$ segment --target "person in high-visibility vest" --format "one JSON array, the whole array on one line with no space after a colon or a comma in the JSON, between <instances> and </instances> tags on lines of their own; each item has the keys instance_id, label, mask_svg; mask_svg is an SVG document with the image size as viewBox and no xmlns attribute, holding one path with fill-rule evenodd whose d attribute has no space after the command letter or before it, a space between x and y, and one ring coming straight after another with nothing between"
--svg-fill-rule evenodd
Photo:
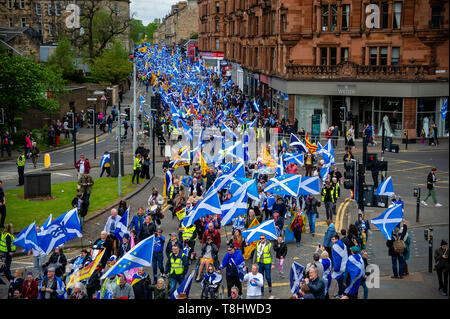
<instances>
[{"instance_id":1,"label":"person in high-visibility vest","mask_svg":"<svg viewBox=\"0 0 450 319\"><path fill-rule=\"evenodd\" d=\"M259 243L257 244L257 248L256 261L258 265L259 269L259 273L261 273L266 279L268 283L269 289L269 293L273 292L272 291L271 270L275 268L275 266L272 262L272 256L271 252L272 248L272 244L266 240L266 236L263 234L261 234ZM264 287L261 287L262 293L264 293Z\"/></svg>"},{"instance_id":2,"label":"person in high-visibility vest","mask_svg":"<svg viewBox=\"0 0 450 319\"><path fill-rule=\"evenodd\" d=\"M139 152L134 159L133 171L132 184L134 184L134 180L136 176L138 186L139 184L139 177L141 172L142 162L141 155Z\"/></svg>"},{"instance_id":3,"label":"person in high-visibility vest","mask_svg":"<svg viewBox=\"0 0 450 319\"><path fill-rule=\"evenodd\" d=\"M176 288L178 284L182 283L188 270L189 266L187 256L180 251L180 248L177 244L172 247L172 252L170 255L166 264L166 276L168 273L170 280L170 290L169 295L172 295Z\"/></svg>"},{"instance_id":4,"label":"person in high-visibility vest","mask_svg":"<svg viewBox=\"0 0 450 319\"><path fill-rule=\"evenodd\" d=\"M24 185L24 171L26 159L25 155L23 154L19 151L20 156L19 154L17 161L17 165L19 178L19 184L16 186L20 186Z\"/></svg>"},{"instance_id":5,"label":"person in high-visibility vest","mask_svg":"<svg viewBox=\"0 0 450 319\"><path fill-rule=\"evenodd\" d=\"M325 185L326 186L322 188L321 196L322 194L322 200L325 204L327 219L333 219L333 206L335 202L336 204L337 198L336 189L332 187L330 182L328 180Z\"/></svg>"},{"instance_id":6,"label":"person in high-visibility vest","mask_svg":"<svg viewBox=\"0 0 450 319\"><path fill-rule=\"evenodd\" d=\"M14 279L11 274L10 269L12 261L12 254L16 251L16 247L14 244L15 238L13 234L12 224L7 224L1 235L0 240L0 252L4 255L4 259L0 268L2 268L7 279L9 281Z\"/></svg>"}]
</instances>

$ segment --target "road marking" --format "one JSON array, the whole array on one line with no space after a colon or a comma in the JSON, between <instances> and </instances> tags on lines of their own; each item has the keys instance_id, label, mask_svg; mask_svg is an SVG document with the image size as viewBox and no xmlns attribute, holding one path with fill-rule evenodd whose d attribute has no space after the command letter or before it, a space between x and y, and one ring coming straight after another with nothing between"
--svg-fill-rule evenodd
<instances>
[{"instance_id":1,"label":"road marking","mask_svg":"<svg viewBox=\"0 0 450 319\"><path fill-rule=\"evenodd\" d=\"M409 170L415 170L419 169L433 167L429 165L423 165L425 166L421 166L409 168L405 168L398 170L390 170L390 173L395 172L401 172Z\"/></svg>"},{"instance_id":2,"label":"road marking","mask_svg":"<svg viewBox=\"0 0 450 319\"><path fill-rule=\"evenodd\" d=\"M70 177L72 177L72 175L61 173L54 173L52 174L58 175Z\"/></svg>"}]
</instances>

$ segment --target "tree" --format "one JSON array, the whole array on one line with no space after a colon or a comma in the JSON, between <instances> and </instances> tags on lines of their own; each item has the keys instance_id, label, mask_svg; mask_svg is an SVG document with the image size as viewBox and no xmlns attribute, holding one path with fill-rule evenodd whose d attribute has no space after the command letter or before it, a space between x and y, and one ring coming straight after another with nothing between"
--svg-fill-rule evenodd
<instances>
[{"instance_id":1,"label":"tree","mask_svg":"<svg viewBox=\"0 0 450 319\"><path fill-rule=\"evenodd\" d=\"M142 39L144 39L146 32L146 27L143 25L142 20L132 19L130 23L130 37L135 44L139 43Z\"/></svg>"},{"instance_id":2,"label":"tree","mask_svg":"<svg viewBox=\"0 0 450 319\"><path fill-rule=\"evenodd\" d=\"M48 60L48 64L51 68L55 69L60 68L64 79L72 79L76 73L75 66L75 60L77 56L75 51L67 37L64 34L59 40L56 48L54 53L50 56Z\"/></svg>"},{"instance_id":3,"label":"tree","mask_svg":"<svg viewBox=\"0 0 450 319\"><path fill-rule=\"evenodd\" d=\"M133 71L133 67L132 62L129 61L129 56L127 51L119 41L115 41L111 49L105 50L101 56L94 59L94 62L90 66L91 72L96 80L104 82L108 84L118 84L122 81L126 79Z\"/></svg>"},{"instance_id":4,"label":"tree","mask_svg":"<svg viewBox=\"0 0 450 319\"><path fill-rule=\"evenodd\" d=\"M190 36L190 39L198 39L198 33L196 32L192 32Z\"/></svg>"},{"instance_id":5,"label":"tree","mask_svg":"<svg viewBox=\"0 0 450 319\"><path fill-rule=\"evenodd\" d=\"M59 109L59 104L56 98L64 92L64 81L62 78L62 70L57 68L52 68L40 63L36 63L32 60L24 56L18 55L11 56L4 52L0 54L0 104L5 110L6 117L5 121L11 132L14 125L14 118L19 115L26 113L31 108L35 108L43 111L48 114L56 113Z\"/></svg>"}]
</instances>

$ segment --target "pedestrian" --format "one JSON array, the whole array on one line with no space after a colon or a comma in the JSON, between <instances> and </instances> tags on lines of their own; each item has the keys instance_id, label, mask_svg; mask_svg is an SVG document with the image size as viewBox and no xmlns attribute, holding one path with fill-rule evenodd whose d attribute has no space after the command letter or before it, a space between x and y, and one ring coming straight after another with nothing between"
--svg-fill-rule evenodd
<instances>
[{"instance_id":1,"label":"pedestrian","mask_svg":"<svg viewBox=\"0 0 450 319\"><path fill-rule=\"evenodd\" d=\"M0 228L2 229L5 227L4 222L5 224L6 214L6 199L5 194L3 188L3 183L1 179L0 182L0 223Z\"/></svg>"},{"instance_id":2,"label":"pedestrian","mask_svg":"<svg viewBox=\"0 0 450 319\"><path fill-rule=\"evenodd\" d=\"M135 184L134 183L135 176L137 180L137 184L140 185L139 181L139 177L141 172L142 162L141 155L139 152L134 159L133 172L132 180L131 184Z\"/></svg>"},{"instance_id":3,"label":"pedestrian","mask_svg":"<svg viewBox=\"0 0 450 319\"><path fill-rule=\"evenodd\" d=\"M14 273L13 278L10 282L8 290L8 299L14 299L14 292L19 291L22 295L22 286L24 281L23 274L23 270L21 269L16 269Z\"/></svg>"},{"instance_id":4,"label":"pedestrian","mask_svg":"<svg viewBox=\"0 0 450 319\"><path fill-rule=\"evenodd\" d=\"M308 286L311 292L314 296L314 299L325 299L325 284L322 279L318 276L318 273L316 268L312 267L309 271L309 275L308 278L305 278L305 282Z\"/></svg>"},{"instance_id":5,"label":"pedestrian","mask_svg":"<svg viewBox=\"0 0 450 319\"><path fill-rule=\"evenodd\" d=\"M57 246L54 250L47 262L42 265L44 272L46 276L50 268L53 268L55 271L55 275L60 278L64 278L63 277L66 271L67 259L65 255L61 246Z\"/></svg>"},{"instance_id":6,"label":"pedestrian","mask_svg":"<svg viewBox=\"0 0 450 319\"><path fill-rule=\"evenodd\" d=\"M164 266L163 262L164 256L163 252L165 240L165 237L162 235L163 231L160 227L156 232L154 239L153 254L152 258L153 278L153 284L157 285L156 284L157 278L157 272L158 268L159 268L161 276L165 277L164 276Z\"/></svg>"},{"instance_id":7,"label":"pedestrian","mask_svg":"<svg viewBox=\"0 0 450 319\"><path fill-rule=\"evenodd\" d=\"M301 284L301 287L297 295L298 296L294 296L293 299L315 299L314 295L311 292L311 290L308 285L304 282L305 283Z\"/></svg>"},{"instance_id":8,"label":"pedestrian","mask_svg":"<svg viewBox=\"0 0 450 319\"><path fill-rule=\"evenodd\" d=\"M42 278L44 274L43 264L45 263L47 254L39 247L38 247L31 249L28 251L28 255L33 255L33 264L35 272L35 276L36 280L40 281ZM36 233L39 233L40 229L40 226L36 225Z\"/></svg>"},{"instance_id":9,"label":"pedestrian","mask_svg":"<svg viewBox=\"0 0 450 319\"><path fill-rule=\"evenodd\" d=\"M110 177L111 171L110 163L111 161L110 153L107 151L105 151L102 157L100 162L100 166L102 170L100 176L101 178L106 170L107 176L108 177Z\"/></svg>"},{"instance_id":10,"label":"pedestrian","mask_svg":"<svg viewBox=\"0 0 450 319\"><path fill-rule=\"evenodd\" d=\"M285 278L284 269L284 263L287 253L287 246L285 242L284 241L282 236L278 236L277 242L274 246L274 251L276 252L276 256L280 278L284 279Z\"/></svg>"},{"instance_id":11,"label":"pedestrian","mask_svg":"<svg viewBox=\"0 0 450 319\"><path fill-rule=\"evenodd\" d=\"M436 249L434 253L435 269L437 274L439 286L438 291L444 296L448 296L448 292L449 270L449 262L448 258L449 254L447 241L441 240L440 247Z\"/></svg>"},{"instance_id":12,"label":"pedestrian","mask_svg":"<svg viewBox=\"0 0 450 319\"><path fill-rule=\"evenodd\" d=\"M61 125L56 125L54 131L55 131L54 135L55 133L55 146L58 147L60 142L61 130ZM58 121L59 123L59 120Z\"/></svg>"},{"instance_id":13,"label":"pedestrian","mask_svg":"<svg viewBox=\"0 0 450 319\"><path fill-rule=\"evenodd\" d=\"M139 242L151 236L156 232L157 228L156 226L151 219L151 216L147 215L145 218L144 222L138 234L137 235L138 242Z\"/></svg>"},{"instance_id":14,"label":"pedestrian","mask_svg":"<svg viewBox=\"0 0 450 319\"><path fill-rule=\"evenodd\" d=\"M305 202L305 206L304 211L305 211L308 218L309 226L312 237L314 237L315 231L315 224L316 220L319 216L317 208L320 207L321 203L311 194L309 194Z\"/></svg>"},{"instance_id":15,"label":"pedestrian","mask_svg":"<svg viewBox=\"0 0 450 319\"><path fill-rule=\"evenodd\" d=\"M300 245L302 237L302 233L305 227L303 217L303 213L299 210L301 209L297 208L297 212L294 219L292 226L292 230L296 241L296 247L300 247Z\"/></svg>"},{"instance_id":16,"label":"pedestrian","mask_svg":"<svg viewBox=\"0 0 450 319\"><path fill-rule=\"evenodd\" d=\"M335 188L331 187L331 183L327 180L324 188L323 186L321 193L322 193L322 200L325 204L326 214L326 218L328 219L332 219L333 217L333 207L337 200L337 194L335 190Z\"/></svg>"},{"instance_id":17,"label":"pedestrian","mask_svg":"<svg viewBox=\"0 0 450 319\"><path fill-rule=\"evenodd\" d=\"M263 234L260 235L260 240L257 245L256 250L256 261L259 268L259 272L263 274L263 276L267 281L269 289L269 293L271 293L272 289L271 270L275 268L275 265L272 264L272 246L271 242L266 240L266 236ZM264 287L262 287L262 292L264 295Z\"/></svg>"},{"instance_id":18,"label":"pedestrian","mask_svg":"<svg viewBox=\"0 0 450 319\"><path fill-rule=\"evenodd\" d=\"M3 135L2 139L1 150L1 156L4 157L4 149L6 149L7 153L9 158L11 158L11 145L13 145L13 143L11 135L10 136L9 132L5 132Z\"/></svg>"},{"instance_id":19,"label":"pedestrian","mask_svg":"<svg viewBox=\"0 0 450 319\"><path fill-rule=\"evenodd\" d=\"M393 273L392 278L398 279L402 279L404 274L404 268L405 260L404 262L405 245L404 241L407 233L407 226L403 224L403 230L400 234L400 227L395 227L392 233L390 240L387 240L386 245L388 248L388 253L391 257ZM399 226L402 227L402 225Z\"/></svg>"},{"instance_id":20,"label":"pedestrian","mask_svg":"<svg viewBox=\"0 0 450 319\"><path fill-rule=\"evenodd\" d=\"M230 295L229 295L228 299L232 299L237 300L242 299L241 295L239 293L240 290L239 289L237 286L233 286L230 291Z\"/></svg>"},{"instance_id":21,"label":"pedestrian","mask_svg":"<svg viewBox=\"0 0 450 319\"><path fill-rule=\"evenodd\" d=\"M25 155L26 159L29 159L29 151L32 145L32 142L30 133L27 133L25 136L25 143L24 141L25 147Z\"/></svg>"},{"instance_id":22,"label":"pedestrian","mask_svg":"<svg viewBox=\"0 0 450 319\"><path fill-rule=\"evenodd\" d=\"M1 234L0 241L0 251L3 255L3 260L0 269L3 269L4 274L8 281L14 280L10 270L11 266L13 253L16 251L16 247L14 244L15 238L13 234L13 224L7 224Z\"/></svg>"},{"instance_id":23,"label":"pedestrian","mask_svg":"<svg viewBox=\"0 0 450 319\"><path fill-rule=\"evenodd\" d=\"M245 265L245 261L243 256L240 251L235 249L234 245L228 245L227 252L223 258L220 266L219 267L219 274L222 269L226 267L226 277L228 293L228 297L231 297L231 290L233 286L237 287L239 296L243 295L242 294L242 290L241 277L243 280L242 271Z\"/></svg>"},{"instance_id":24,"label":"pedestrian","mask_svg":"<svg viewBox=\"0 0 450 319\"><path fill-rule=\"evenodd\" d=\"M427 177L427 187L428 191L427 196L423 199L421 203L426 206L428 206L427 202L426 204L427 199L431 196L435 205L435 207L439 207L443 206L441 204L437 202L435 190L435 184L441 180L436 176L437 168L433 167Z\"/></svg>"},{"instance_id":25,"label":"pedestrian","mask_svg":"<svg viewBox=\"0 0 450 319\"><path fill-rule=\"evenodd\" d=\"M335 234L331 236L331 241L333 245L332 248L332 253L331 257L333 266L332 278L336 280L338 285L338 292L335 298L341 298L344 294L345 287L344 284L344 278L348 257L347 249L345 245L339 238L339 234Z\"/></svg>"},{"instance_id":26,"label":"pedestrian","mask_svg":"<svg viewBox=\"0 0 450 319\"><path fill-rule=\"evenodd\" d=\"M312 177L313 175L314 164L315 160L313 155L309 152L305 155L305 156L304 160L306 173L306 176Z\"/></svg>"},{"instance_id":27,"label":"pedestrian","mask_svg":"<svg viewBox=\"0 0 450 319\"><path fill-rule=\"evenodd\" d=\"M109 115L106 122L108 127L107 130L108 134L111 134L112 133L112 129L114 120L112 116L110 115Z\"/></svg>"},{"instance_id":28,"label":"pedestrian","mask_svg":"<svg viewBox=\"0 0 450 319\"><path fill-rule=\"evenodd\" d=\"M148 274L144 271L144 267L138 267L138 271L133 276L131 280L131 284L134 293L135 299L140 300L146 300L151 299L151 293L152 293L150 288L151 284L151 280Z\"/></svg>"},{"instance_id":29,"label":"pedestrian","mask_svg":"<svg viewBox=\"0 0 450 319\"><path fill-rule=\"evenodd\" d=\"M55 128L54 130L53 125L50 125L50 127L48 133L49 141L48 145L50 146L54 146L55 144Z\"/></svg>"},{"instance_id":30,"label":"pedestrian","mask_svg":"<svg viewBox=\"0 0 450 319\"><path fill-rule=\"evenodd\" d=\"M159 278L156 285L152 285L148 288L151 290L149 291L153 293L153 299L168 299L169 297L168 292L165 286L165 281L163 278Z\"/></svg>"},{"instance_id":31,"label":"pedestrian","mask_svg":"<svg viewBox=\"0 0 450 319\"><path fill-rule=\"evenodd\" d=\"M373 129L369 122L366 122L365 127L363 131L364 136L366 140L366 143L370 143L372 146L376 146L377 143L375 142L374 138Z\"/></svg>"},{"instance_id":32,"label":"pedestrian","mask_svg":"<svg viewBox=\"0 0 450 319\"><path fill-rule=\"evenodd\" d=\"M171 297L177 287L177 283L180 286L184 279L189 267L189 263L187 257L181 250L179 246L175 245L172 248L172 252L167 260L166 267L165 271L166 275L169 275L170 286L170 290L169 294Z\"/></svg>"},{"instance_id":33,"label":"pedestrian","mask_svg":"<svg viewBox=\"0 0 450 319\"><path fill-rule=\"evenodd\" d=\"M323 271L323 266L320 260L322 251L320 245L320 243L316 251L313 255L312 261L307 264L304 270L304 274L305 278L308 278L309 274L309 270L312 268L315 268L320 279L321 277L322 279L324 270Z\"/></svg>"},{"instance_id":34,"label":"pedestrian","mask_svg":"<svg viewBox=\"0 0 450 319\"><path fill-rule=\"evenodd\" d=\"M346 288L344 292L348 299L358 299L358 291L364 276L365 276L365 268L364 264L363 259L360 253L360 248L357 246L353 246L351 249L351 255L348 257L344 279L344 284ZM347 285L347 278L349 278L350 284ZM354 271L349 271L352 269Z\"/></svg>"},{"instance_id":35,"label":"pedestrian","mask_svg":"<svg viewBox=\"0 0 450 319\"><path fill-rule=\"evenodd\" d=\"M84 300L89 299L87 294L86 292L86 288L82 282L75 282L73 286L73 289L68 299L75 300Z\"/></svg>"},{"instance_id":36,"label":"pedestrian","mask_svg":"<svg viewBox=\"0 0 450 319\"><path fill-rule=\"evenodd\" d=\"M346 145L350 151L355 147L355 141L354 143L355 137L354 127L352 124L349 129L347 131L347 143Z\"/></svg>"},{"instance_id":37,"label":"pedestrian","mask_svg":"<svg viewBox=\"0 0 450 319\"><path fill-rule=\"evenodd\" d=\"M135 234L139 234L141 228L144 222L146 215L143 207L139 207L136 215L134 215L129 226L129 230L132 231L134 230L137 233Z\"/></svg>"},{"instance_id":38,"label":"pedestrian","mask_svg":"<svg viewBox=\"0 0 450 319\"><path fill-rule=\"evenodd\" d=\"M126 201L125 200L121 200L119 203L117 210L119 216L122 217L125 213L126 211L129 207Z\"/></svg>"},{"instance_id":39,"label":"pedestrian","mask_svg":"<svg viewBox=\"0 0 450 319\"><path fill-rule=\"evenodd\" d=\"M33 141L32 146L30 149L30 157L31 157L34 168L38 167L37 166L37 160L40 155L40 151L36 144L36 142L34 142Z\"/></svg>"},{"instance_id":40,"label":"pedestrian","mask_svg":"<svg viewBox=\"0 0 450 319\"><path fill-rule=\"evenodd\" d=\"M131 250L130 234L128 233L123 234L122 243L120 244L118 256L119 259L123 257L125 254Z\"/></svg>"},{"instance_id":41,"label":"pedestrian","mask_svg":"<svg viewBox=\"0 0 450 319\"><path fill-rule=\"evenodd\" d=\"M19 155L17 160L18 178L18 185L15 186L23 186L24 184L24 171L26 159L26 156L20 153L22 152L20 150L18 151Z\"/></svg>"},{"instance_id":42,"label":"pedestrian","mask_svg":"<svg viewBox=\"0 0 450 319\"><path fill-rule=\"evenodd\" d=\"M368 260L368 255L366 250L362 250L361 252L361 256L364 263L364 268L365 272L361 282L361 286L363 287L363 299L368 299L368 293L369 291L366 282L367 279L370 274L370 272L367 272Z\"/></svg>"},{"instance_id":43,"label":"pedestrian","mask_svg":"<svg viewBox=\"0 0 450 319\"><path fill-rule=\"evenodd\" d=\"M114 234L115 232L117 223L120 221L120 217L118 215L117 209L113 208L112 208L110 212L110 216L108 218L103 230L109 234Z\"/></svg>"},{"instance_id":44,"label":"pedestrian","mask_svg":"<svg viewBox=\"0 0 450 319\"><path fill-rule=\"evenodd\" d=\"M211 263L206 269L207 269L203 277L203 279L199 280L202 288L202 298L207 299L215 299L216 292L222 280L222 276L216 272L214 267Z\"/></svg>"},{"instance_id":45,"label":"pedestrian","mask_svg":"<svg viewBox=\"0 0 450 319\"><path fill-rule=\"evenodd\" d=\"M243 282L247 282L247 292L246 299L261 299L262 297L262 288L264 284L264 279L262 274L258 272L258 265L256 264L252 264L251 268L251 272L247 273L244 277Z\"/></svg>"},{"instance_id":46,"label":"pedestrian","mask_svg":"<svg viewBox=\"0 0 450 319\"><path fill-rule=\"evenodd\" d=\"M331 284L332 278L332 263L330 258L328 252L324 250L324 248L319 245L318 250L320 254L320 260L319 260L322 266L323 271L322 280L324 281L325 287L325 299L329 299L329 289Z\"/></svg>"},{"instance_id":47,"label":"pedestrian","mask_svg":"<svg viewBox=\"0 0 450 319\"><path fill-rule=\"evenodd\" d=\"M114 291L113 289L112 299L135 299L134 293L133 289L129 283L128 283L124 274L119 274L119 285L115 286Z\"/></svg>"},{"instance_id":48,"label":"pedestrian","mask_svg":"<svg viewBox=\"0 0 450 319\"><path fill-rule=\"evenodd\" d=\"M206 243L202 245L200 259L200 264L198 269L196 281L200 281L203 268L208 269L209 269L209 266L214 264L214 260L217 260L218 256L218 250L217 246L213 243L212 238L211 236L207 236Z\"/></svg>"},{"instance_id":49,"label":"pedestrian","mask_svg":"<svg viewBox=\"0 0 450 319\"><path fill-rule=\"evenodd\" d=\"M80 154L80 159L76 162L75 167L77 170L78 176L78 180L85 172L89 173L91 168L90 164L88 159L86 159L84 154Z\"/></svg>"},{"instance_id":50,"label":"pedestrian","mask_svg":"<svg viewBox=\"0 0 450 319\"><path fill-rule=\"evenodd\" d=\"M142 165L141 178L146 179L150 179L149 166L150 168L150 161L149 150L145 150L144 154L142 158Z\"/></svg>"},{"instance_id":51,"label":"pedestrian","mask_svg":"<svg viewBox=\"0 0 450 319\"><path fill-rule=\"evenodd\" d=\"M437 147L439 143L438 138L438 130L436 124L437 123L433 123L431 126L433 133L433 145L435 145Z\"/></svg>"},{"instance_id":52,"label":"pedestrian","mask_svg":"<svg viewBox=\"0 0 450 319\"><path fill-rule=\"evenodd\" d=\"M64 283L59 277L55 275L55 267L49 267L47 271L47 275L41 280L38 287L39 293L39 299L65 299L66 292Z\"/></svg>"},{"instance_id":53,"label":"pedestrian","mask_svg":"<svg viewBox=\"0 0 450 319\"><path fill-rule=\"evenodd\" d=\"M38 281L33 278L33 274L32 272L28 272L24 281L22 284L22 289L21 287L22 294L22 298L25 299L38 299L39 295L38 286L39 285Z\"/></svg>"},{"instance_id":54,"label":"pedestrian","mask_svg":"<svg viewBox=\"0 0 450 319\"><path fill-rule=\"evenodd\" d=\"M89 202L90 197L92 192L92 188L94 184L94 180L93 180L92 176L89 175L89 172L85 171L82 176L78 179L79 192L83 194L83 201L85 201Z\"/></svg>"}]
</instances>

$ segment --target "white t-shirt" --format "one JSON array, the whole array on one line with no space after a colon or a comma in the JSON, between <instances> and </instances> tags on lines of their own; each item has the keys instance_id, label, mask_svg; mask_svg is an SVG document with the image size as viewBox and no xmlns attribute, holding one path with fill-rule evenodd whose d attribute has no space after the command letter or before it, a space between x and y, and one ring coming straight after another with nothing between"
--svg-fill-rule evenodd
<instances>
[{"instance_id":1,"label":"white t-shirt","mask_svg":"<svg viewBox=\"0 0 450 319\"><path fill-rule=\"evenodd\" d=\"M261 296L262 294L261 289L264 285L264 281L263 277L261 273L257 273L257 275L252 275L254 274L250 272L245 275L243 281L248 281L247 288L247 296L252 297L257 296ZM251 279L255 279L256 283L251 281L253 280Z\"/></svg>"},{"instance_id":2,"label":"white t-shirt","mask_svg":"<svg viewBox=\"0 0 450 319\"><path fill-rule=\"evenodd\" d=\"M81 174L83 174L85 170L85 168L84 161L80 161L79 172Z\"/></svg>"}]
</instances>

